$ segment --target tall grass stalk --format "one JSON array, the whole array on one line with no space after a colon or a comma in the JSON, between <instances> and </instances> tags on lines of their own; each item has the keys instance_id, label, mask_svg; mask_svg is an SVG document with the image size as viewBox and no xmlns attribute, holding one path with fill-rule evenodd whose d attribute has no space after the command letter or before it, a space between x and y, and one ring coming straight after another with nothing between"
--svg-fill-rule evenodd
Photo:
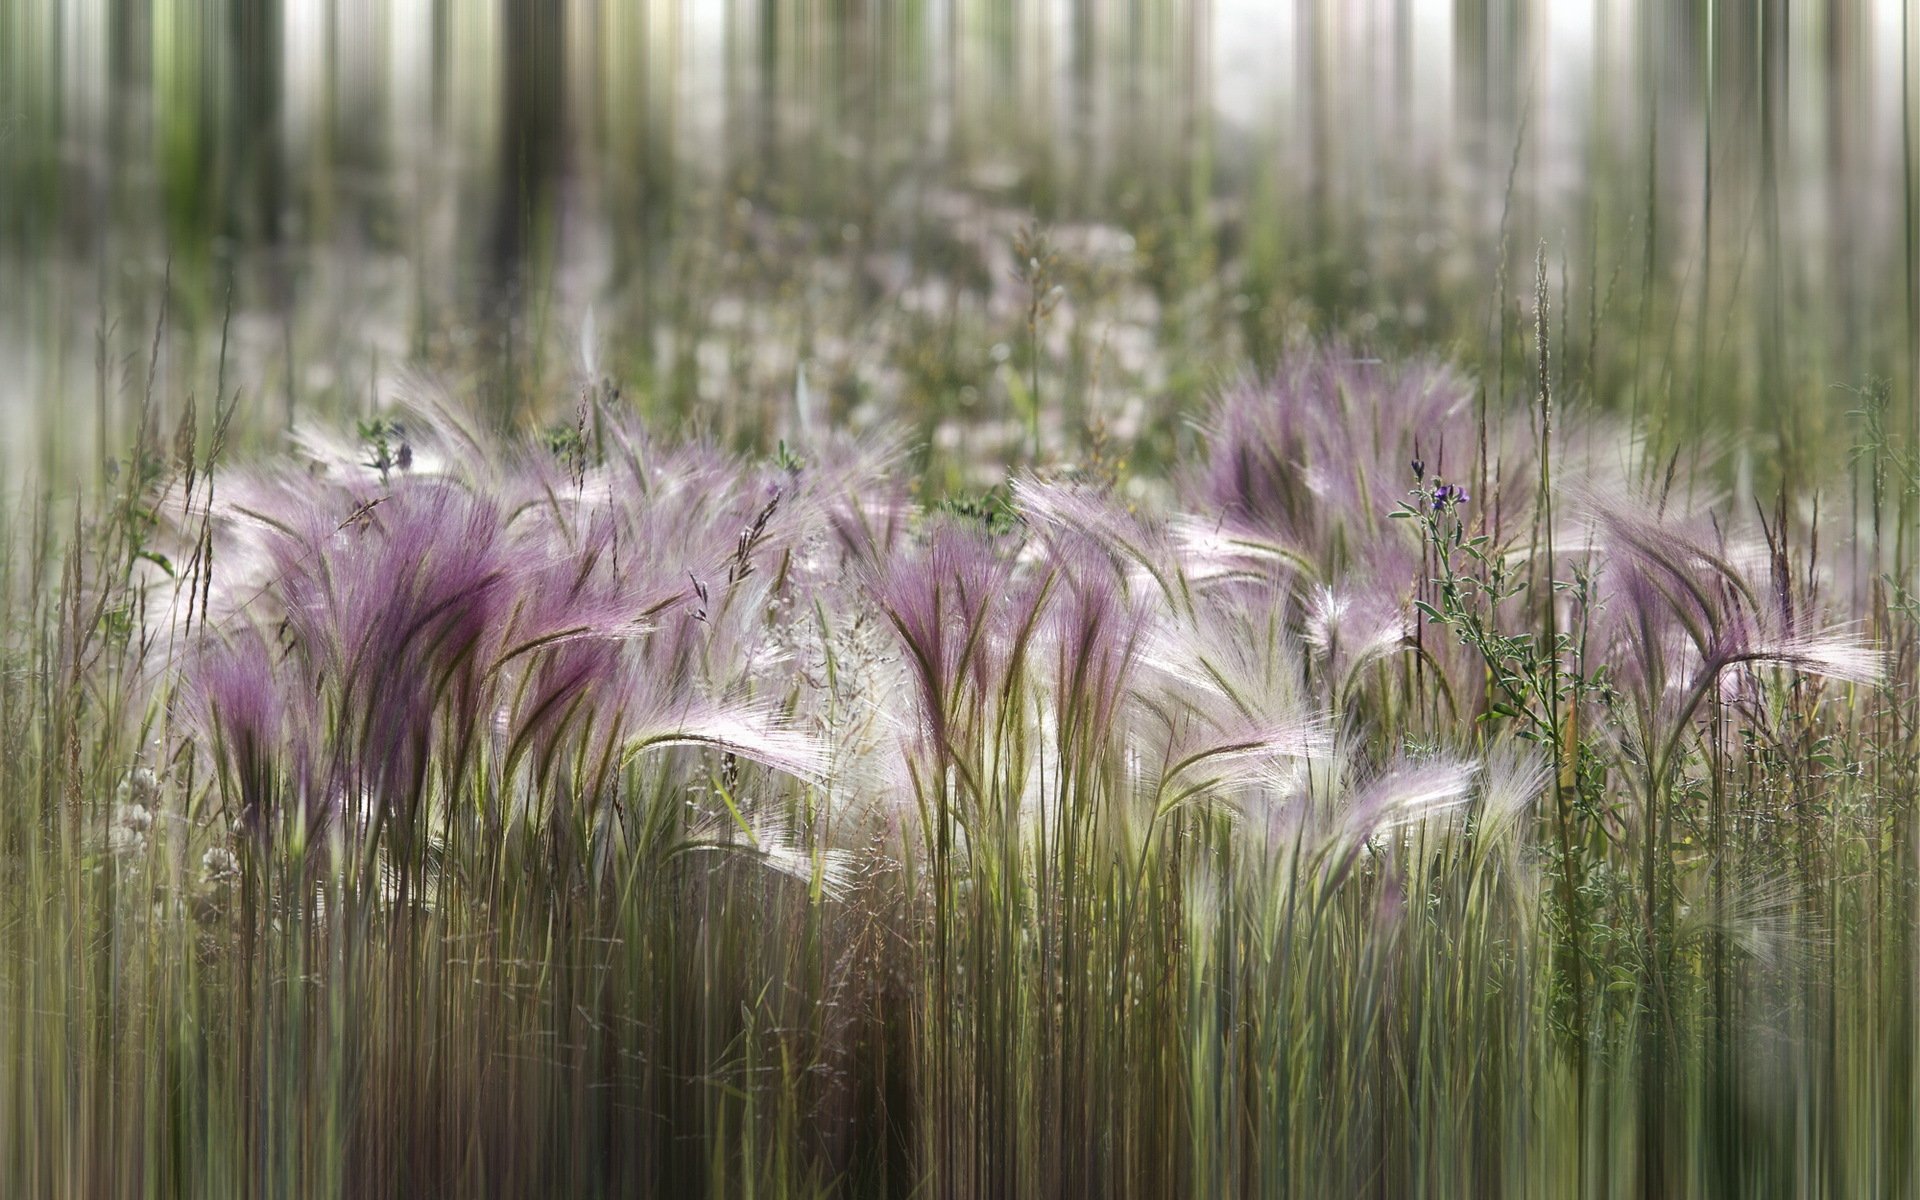
<instances>
[{"instance_id":1,"label":"tall grass stalk","mask_svg":"<svg viewBox=\"0 0 1920 1200\"><path fill-rule=\"evenodd\" d=\"M0 688L6 919L0 926L0 1173L16 1194L1569 1194L1900 1190L1911 1168L1910 1021L1915 608L1881 551L1836 555L1833 507L1687 511L1684 479L1647 498L1607 419L1555 402L1544 247L1536 255L1533 394L1487 426L1495 495L1468 492L1477 456L1415 446L1473 420L1481 389L1445 365L1305 346L1219 396L1164 504L1130 503L1104 479L1018 475L1004 510L921 506L898 480L896 444L815 433L762 460L659 436L595 386L569 429L503 439L433 392L355 430L303 426L289 450L236 462L220 406L159 449L157 403L112 494L10 510L0 574L8 618ZM1858 466L1872 511L1906 522L1912 453L1872 421Z\"/></svg>"}]
</instances>

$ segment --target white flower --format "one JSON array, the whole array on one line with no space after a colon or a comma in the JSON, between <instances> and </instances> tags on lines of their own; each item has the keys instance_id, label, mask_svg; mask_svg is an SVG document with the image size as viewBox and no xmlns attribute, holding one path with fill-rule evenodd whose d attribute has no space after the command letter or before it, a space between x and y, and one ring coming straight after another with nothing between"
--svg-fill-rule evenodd
<instances>
[{"instance_id":1,"label":"white flower","mask_svg":"<svg viewBox=\"0 0 1920 1200\"><path fill-rule=\"evenodd\" d=\"M125 858L135 857L145 850L147 843L146 833L144 829L116 823L108 830L107 849L113 856Z\"/></svg>"},{"instance_id":2,"label":"white flower","mask_svg":"<svg viewBox=\"0 0 1920 1200\"><path fill-rule=\"evenodd\" d=\"M122 805L130 805L143 808L150 805L157 799L159 791L158 777L151 768L139 767L131 770L125 775L116 788L116 800Z\"/></svg>"},{"instance_id":3,"label":"white flower","mask_svg":"<svg viewBox=\"0 0 1920 1200\"><path fill-rule=\"evenodd\" d=\"M232 851L222 846L215 846L208 849L203 856L201 863L204 876L209 883L223 883L237 877L240 871L239 861Z\"/></svg>"}]
</instances>

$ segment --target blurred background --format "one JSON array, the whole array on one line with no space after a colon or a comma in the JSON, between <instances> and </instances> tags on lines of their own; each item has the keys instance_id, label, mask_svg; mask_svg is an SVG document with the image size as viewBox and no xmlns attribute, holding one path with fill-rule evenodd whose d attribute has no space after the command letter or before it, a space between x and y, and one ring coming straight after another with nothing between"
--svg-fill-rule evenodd
<instances>
[{"instance_id":1,"label":"blurred background","mask_svg":"<svg viewBox=\"0 0 1920 1200\"><path fill-rule=\"evenodd\" d=\"M491 0L10 0L0 15L0 478L10 492L103 475L145 397L163 415L237 401L236 435L262 444L302 417L375 411L425 372L504 423L569 423L584 385L605 378L648 414L763 452L800 419L907 430L930 488L986 487L1012 463L1123 459L1144 476L1169 462L1210 389L1305 337L1341 336L1369 353L1447 353L1477 372L1492 395L1530 391L1536 255L1547 267L1555 380L1566 402L1635 417L1649 441L1723 437L1742 481L1830 468L1851 443L1849 391L1879 377L1911 423L1916 362L1920 14L1913 0L1551 0Z\"/></svg>"}]
</instances>

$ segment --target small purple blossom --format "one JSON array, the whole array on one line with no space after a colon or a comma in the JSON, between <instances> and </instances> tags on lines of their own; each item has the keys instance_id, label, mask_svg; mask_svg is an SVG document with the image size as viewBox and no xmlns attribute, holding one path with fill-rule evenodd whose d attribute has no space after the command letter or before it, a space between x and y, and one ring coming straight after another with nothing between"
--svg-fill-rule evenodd
<instances>
[{"instance_id":1,"label":"small purple blossom","mask_svg":"<svg viewBox=\"0 0 1920 1200\"><path fill-rule=\"evenodd\" d=\"M1436 481L1431 494L1432 505L1437 509L1447 509L1465 505L1470 499L1470 495L1464 487Z\"/></svg>"}]
</instances>

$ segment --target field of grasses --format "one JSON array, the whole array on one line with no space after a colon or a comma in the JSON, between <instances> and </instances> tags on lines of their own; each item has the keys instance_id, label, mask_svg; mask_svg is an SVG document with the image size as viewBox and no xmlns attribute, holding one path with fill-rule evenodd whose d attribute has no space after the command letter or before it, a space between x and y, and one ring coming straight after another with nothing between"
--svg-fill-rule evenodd
<instances>
[{"instance_id":1,"label":"field of grasses","mask_svg":"<svg viewBox=\"0 0 1920 1200\"><path fill-rule=\"evenodd\" d=\"M25 0L0 18L0 1196L1895 1197L1920 1193L1920 63L1920 9L1908 3L1254 3L1068 0L449 5L433 0Z\"/></svg>"}]
</instances>

